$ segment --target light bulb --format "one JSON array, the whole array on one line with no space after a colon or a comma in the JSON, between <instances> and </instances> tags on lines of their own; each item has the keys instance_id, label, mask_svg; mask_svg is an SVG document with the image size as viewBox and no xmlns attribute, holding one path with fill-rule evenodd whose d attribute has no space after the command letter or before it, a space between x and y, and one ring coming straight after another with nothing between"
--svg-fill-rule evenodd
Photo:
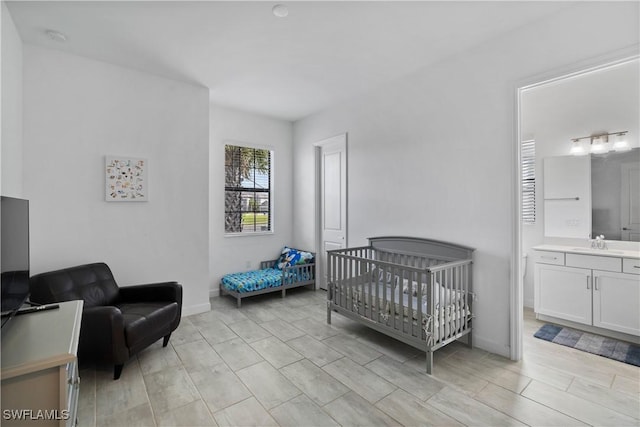
<instances>
[{"instance_id":1,"label":"light bulb","mask_svg":"<svg viewBox=\"0 0 640 427\"><path fill-rule=\"evenodd\" d=\"M570 154L576 156L584 155L585 153L584 147L582 145L580 141L576 139L572 141L571 149L570 150Z\"/></svg>"},{"instance_id":2,"label":"light bulb","mask_svg":"<svg viewBox=\"0 0 640 427\"><path fill-rule=\"evenodd\" d=\"M597 137L592 139L591 147L590 152L596 154L600 153L604 153L606 150L606 148L601 137Z\"/></svg>"},{"instance_id":3,"label":"light bulb","mask_svg":"<svg viewBox=\"0 0 640 427\"><path fill-rule=\"evenodd\" d=\"M626 151L630 149L629 143L628 142L626 138L626 134L625 133L621 133L616 135L616 141L614 142L613 149L616 151Z\"/></svg>"}]
</instances>

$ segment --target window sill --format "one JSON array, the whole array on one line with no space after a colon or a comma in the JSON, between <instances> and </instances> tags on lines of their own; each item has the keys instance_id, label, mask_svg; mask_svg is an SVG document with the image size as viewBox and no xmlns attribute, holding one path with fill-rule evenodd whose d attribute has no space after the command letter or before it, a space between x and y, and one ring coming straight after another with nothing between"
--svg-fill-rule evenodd
<instances>
[{"instance_id":1,"label":"window sill","mask_svg":"<svg viewBox=\"0 0 640 427\"><path fill-rule=\"evenodd\" d=\"M240 233L225 233L224 236L225 238L230 237L228 238L245 237L260 236L269 235L273 235L275 231L258 231L260 232Z\"/></svg>"}]
</instances>

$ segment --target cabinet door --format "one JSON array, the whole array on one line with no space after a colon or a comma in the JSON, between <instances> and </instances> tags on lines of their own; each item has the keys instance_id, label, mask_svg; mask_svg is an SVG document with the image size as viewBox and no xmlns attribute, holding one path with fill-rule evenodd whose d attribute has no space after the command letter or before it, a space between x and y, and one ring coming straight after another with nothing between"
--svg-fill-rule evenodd
<instances>
[{"instance_id":1,"label":"cabinet door","mask_svg":"<svg viewBox=\"0 0 640 427\"><path fill-rule=\"evenodd\" d=\"M534 304L535 312L538 313L589 325L592 323L591 289L592 285L591 270L585 269L543 264L536 264L534 286L535 284Z\"/></svg>"},{"instance_id":2,"label":"cabinet door","mask_svg":"<svg viewBox=\"0 0 640 427\"><path fill-rule=\"evenodd\" d=\"M590 156L566 156L562 157L548 157L544 159L543 191L544 195L544 222L545 236L583 238L589 238L591 231L591 163Z\"/></svg>"},{"instance_id":3,"label":"cabinet door","mask_svg":"<svg viewBox=\"0 0 640 427\"><path fill-rule=\"evenodd\" d=\"M640 318L639 314L640 304L640 276L631 274L617 273L594 270L593 309L593 325L633 335L640 335Z\"/></svg>"}]
</instances>

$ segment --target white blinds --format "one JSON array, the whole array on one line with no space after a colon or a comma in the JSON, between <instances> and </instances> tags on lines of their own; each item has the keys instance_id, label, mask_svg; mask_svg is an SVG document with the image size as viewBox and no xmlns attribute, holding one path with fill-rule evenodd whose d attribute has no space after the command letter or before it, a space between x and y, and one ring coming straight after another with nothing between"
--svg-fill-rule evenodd
<instances>
[{"instance_id":1,"label":"white blinds","mask_svg":"<svg viewBox=\"0 0 640 427\"><path fill-rule=\"evenodd\" d=\"M521 174L522 196L522 220L523 224L535 224L536 211L535 194L536 179L535 174L535 140L521 141Z\"/></svg>"}]
</instances>

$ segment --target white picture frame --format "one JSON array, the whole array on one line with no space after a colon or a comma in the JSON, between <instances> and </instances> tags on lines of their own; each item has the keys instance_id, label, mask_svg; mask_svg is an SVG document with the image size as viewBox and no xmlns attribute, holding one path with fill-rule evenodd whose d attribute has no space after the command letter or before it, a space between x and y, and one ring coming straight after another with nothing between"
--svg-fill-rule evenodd
<instances>
[{"instance_id":1,"label":"white picture frame","mask_svg":"<svg viewBox=\"0 0 640 427\"><path fill-rule=\"evenodd\" d=\"M105 156L105 201L110 202L139 202L148 201L148 161L144 158L137 158L125 156Z\"/></svg>"}]
</instances>

